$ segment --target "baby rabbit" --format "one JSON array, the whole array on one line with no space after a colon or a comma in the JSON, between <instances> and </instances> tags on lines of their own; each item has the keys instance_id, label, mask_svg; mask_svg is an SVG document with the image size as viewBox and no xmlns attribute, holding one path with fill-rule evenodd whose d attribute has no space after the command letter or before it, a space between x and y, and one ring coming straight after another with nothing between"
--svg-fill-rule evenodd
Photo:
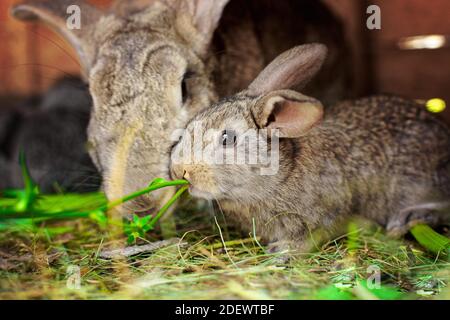
<instances>
[{"instance_id":1,"label":"baby rabbit","mask_svg":"<svg viewBox=\"0 0 450 320\"><path fill-rule=\"evenodd\" d=\"M448 201L450 194L450 132L445 126L430 115L420 104L397 97L376 96L343 102L326 109L325 117L321 101L287 89L297 85L305 85L318 71L326 56L326 46L319 44L310 44L296 47L282 54L266 67L246 90L224 100L198 114L188 125L181 139L172 152L171 175L176 178L185 178L191 182L190 191L192 195L218 201L220 208L247 230L256 229L256 234L276 250L291 248L309 250L306 244L308 236L320 228L332 232L341 220L358 215L371 219L386 227L392 235L403 235L411 225L421 222L436 224L448 217ZM279 154L277 174L264 173L268 163L241 163L238 158L247 159L266 143L271 155ZM249 130L257 132L258 141L247 140ZM279 137L278 147L274 148L271 141ZM207 157L209 151L224 158ZM201 142L196 141L200 135L204 135Z\"/></svg>"}]
</instances>

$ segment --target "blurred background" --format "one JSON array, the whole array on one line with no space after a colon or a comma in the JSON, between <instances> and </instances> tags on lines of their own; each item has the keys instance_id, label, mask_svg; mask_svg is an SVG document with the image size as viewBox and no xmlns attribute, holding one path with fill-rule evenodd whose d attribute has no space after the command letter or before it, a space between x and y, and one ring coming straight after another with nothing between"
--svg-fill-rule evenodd
<instances>
[{"instance_id":1,"label":"blurred background","mask_svg":"<svg viewBox=\"0 0 450 320\"><path fill-rule=\"evenodd\" d=\"M438 98L450 103L450 1L442 0L328 0L325 1L341 20L345 27L347 38L351 45L354 64L354 85L358 95L364 95L374 93L391 93L414 99L426 100ZM367 7L373 4L379 6L381 10L381 30L370 30L366 29ZM438 115L443 118L450 124L450 111L448 108ZM407 42L408 38L421 36L418 43ZM405 46L410 46L409 50L399 48L400 42ZM416 49L425 44L429 49ZM446 43L441 44L442 36L446 38Z\"/></svg>"}]
</instances>

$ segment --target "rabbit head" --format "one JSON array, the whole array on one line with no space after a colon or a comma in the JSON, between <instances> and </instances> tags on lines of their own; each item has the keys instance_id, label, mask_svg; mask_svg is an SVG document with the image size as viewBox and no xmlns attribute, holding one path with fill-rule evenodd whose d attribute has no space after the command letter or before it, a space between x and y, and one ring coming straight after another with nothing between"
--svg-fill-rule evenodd
<instances>
[{"instance_id":1,"label":"rabbit head","mask_svg":"<svg viewBox=\"0 0 450 320\"><path fill-rule=\"evenodd\" d=\"M277 186L284 180L295 160L295 145L290 143L291 139L308 135L310 130L319 123L323 115L323 106L318 100L288 89L304 85L318 72L326 56L326 46L319 44L310 44L292 48L279 56L262 71L246 90L234 96L223 100L198 114L188 125L180 141L172 151L171 174L177 178L185 178L191 182L191 193L195 196L216 200L225 199L233 200L243 203L256 203L262 199L274 196ZM268 167L275 169L267 171ZM272 144L275 139L278 143Z\"/></svg>"},{"instance_id":2,"label":"rabbit head","mask_svg":"<svg viewBox=\"0 0 450 320\"><path fill-rule=\"evenodd\" d=\"M170 151L174 143L172 132L178 128L182 128L193 115L217 100L211 79L211 58L207 54L211 39L227 1L193 0L136 0L119 2L109 11L102 11L80 0L40 0L26 2L13 7L14 17L25 20L42 20L66 37L77 51L82 65L84 75L89 82L94 105L88 130L88 136L90 153L103 178L103 188L109 198L116 198L146 186L155 177L169 178ZM147 210L154 206L159 206L174 190L157 195L157 199L146 196L132 203L126 210ZM76 5L81 15L81 29L70 28L66 20L71 16L67 12L70 5Z\"/></svg>"}]
</instances>

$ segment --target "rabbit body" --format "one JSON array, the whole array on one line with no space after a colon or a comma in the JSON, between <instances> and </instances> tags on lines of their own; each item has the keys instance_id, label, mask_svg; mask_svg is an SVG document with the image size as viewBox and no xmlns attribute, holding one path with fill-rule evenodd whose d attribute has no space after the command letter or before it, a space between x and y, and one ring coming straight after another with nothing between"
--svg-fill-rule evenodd
<instances>
[{"instance_id":1,"label":"rabbit body","mask_svg":"<svg viewBox=\"0 0 450 320\"><path fill-rule=\"evenodd\" d=\"M353 215L361 215L385 226L392 235L404 235L413 223L421 222L435 224L443 222L444 213L428 211L423 215L416 216L414 212L424 204L441 204L450 199L450 133L447 128L428 113L423 106L401 98L389 96L375 96L367 98L340 103L327 110L324 122L303 138L281 141L281 153L280 170L276 178L267 176L256 189L254 185L246 186L253 192L263 190L261 194L245 199L219 201L222 208L235 220L250 231L254 222L261 237L269 243L288 241L296 246L301 244L311 231L320 227L333 233L339 222Z\"/></svg>"}]
</instances>

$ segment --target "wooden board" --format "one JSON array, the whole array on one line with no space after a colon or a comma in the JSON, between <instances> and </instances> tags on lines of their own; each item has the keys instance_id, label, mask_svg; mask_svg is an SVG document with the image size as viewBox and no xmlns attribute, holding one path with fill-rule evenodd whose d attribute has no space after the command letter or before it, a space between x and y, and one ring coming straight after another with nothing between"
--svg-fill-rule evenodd
<instances>
[{"instance_id":1,"label":"wooden board","mask_svg":"<svg viewBox=\"0 0 450 320\"><path fill-rule=\"evenodd\" d=\"M9 12L12 5L19 2L19 0L0 0L0 40L1 44L0 59L0 96L11 95L18 95L39 93L46 89L56 79L65 74L79 74L80 69L78 59L75 53L69 44L59 35L42 25L33 23L24 23L16 20L10 16ZM101 7L107 7L111 0L93 0L92 3Z\"/></svg>"}]
</instances>

